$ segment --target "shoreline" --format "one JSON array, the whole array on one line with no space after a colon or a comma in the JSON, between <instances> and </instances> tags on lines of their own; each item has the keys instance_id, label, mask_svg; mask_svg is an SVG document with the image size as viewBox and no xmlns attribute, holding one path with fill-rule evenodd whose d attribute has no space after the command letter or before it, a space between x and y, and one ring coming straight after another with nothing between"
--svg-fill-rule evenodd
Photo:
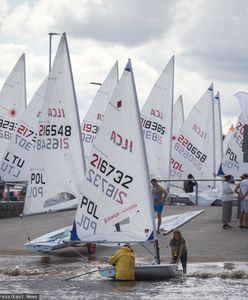
<instances>
[{"instance_id":1,"label":"shoreline","mask_svg":"<svg viewBox=\"0 0 248 300\"><path fill-rule=\"evenodd\" d=\"M238 229L239 221L236 217L236 207L233 208L233 218L231 223L233 228L223 230L221 222L222 207L214 206L207 207L203 206L166 205L163 216L174 215L190 211L205 209L204 212L186 223L179 228L186 241L186 245L188 250L188 263L192 263L197 262L201 263L206 262L230 262L234 261L241 262L248 262L248 232ZM27 233L32 239L52 231L72 224L76 212L72 210L59 213L55 213L42 215L32 216L24 218L25 225L25 229L19 218L0 219L0 256L23 256L27 257L40 256L44 256L73 257L78 256L73 249L65 249L43 254L38 252L32 253L25 249L24 245L27 241ZM86 248L77 247L77 251L90 258L95 258L100 260L111 255L116 248L97 245L97 250L95 254L88 256ZM161 235L158 236L160 250L161 262L167 262L170 260L170 249L168 248L169 242L172 236L172 232L165 236ZM137 258L143 259L152 261L153 257L141 246L135 245L133 246ZM153 251L152 245L147 246Z\"/></svg>"},{"instance_id":2,"label":"shoreline","mask_svg":"<svg viewBox=\"0 0 248 300\"><path fill-rule=\"evenodd\" d=\"M47 258L47 257L59 259L60 258L73 259L77 258L81 259L80 255L71 250L65 248L65 249L59 251L55 251L50 253L30 252L24 249L12 249L0 250L0 258L7 257L24 257L29 258L27 257L34 258L36 257L41 258ZM188 264L195 263L216 263L233 262L233 263L237 262L241 262L248 263L248 259L244 257L230 256L226 256L188 256ZM106 256L99 255L99 253L88 255L86 250L82 251L81 252L82 248L78 247L77 250L83 255L84 255L87 261L98 261L98 260L102 261ZM161 256L161 263L170 263L170 257ZM144 257L140 257L137 253L135 258L148 262L150 258ZM106 252L112 253L114 247L106 247L111 251ZM152 261L152 255L150 260Z\"/></svg>"}]
</instances>

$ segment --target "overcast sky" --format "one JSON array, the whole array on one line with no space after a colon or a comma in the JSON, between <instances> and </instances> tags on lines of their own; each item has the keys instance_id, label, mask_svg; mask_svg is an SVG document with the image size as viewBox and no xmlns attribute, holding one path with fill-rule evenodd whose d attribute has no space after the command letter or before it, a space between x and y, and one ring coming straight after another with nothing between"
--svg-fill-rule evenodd
<instances>
[{"instance_id":1,"label":"overcast sky","mask_svg":"<svg viewBox=\"0 0 248 300\"><path fill-rule=\"evenodd\" d=\"M213 81L215 92L220 91L223 129L225 133L232 123L236 122L240 110L238 100L232 95L241 90L248 91L248 0L106 0L0 0L0 83L1 87L20 55L25 51L26 57L28 102L47 74L48 70L48 53L49 43L48 32L66 32L68 40L81 119L83 118L97 90L97 86L89 85L90 81L102 82L114 63L118 59L121 74L128 58L132 59L133 67L140 107L142 107L157 78L173 54L175 55L175 102L179 95L183 95L185 116ZM60 37L53 36L53 58Z\"/></svg>"}]
</instances>

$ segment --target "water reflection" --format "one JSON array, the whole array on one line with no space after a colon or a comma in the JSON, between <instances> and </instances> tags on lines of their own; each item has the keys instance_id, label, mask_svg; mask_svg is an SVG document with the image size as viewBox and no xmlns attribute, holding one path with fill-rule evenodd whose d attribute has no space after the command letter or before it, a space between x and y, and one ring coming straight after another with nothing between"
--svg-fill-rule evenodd
<instances>
[{"instance_id":1,"label":"water reflection","mask_svg":"<svg viewBox=\"0 0 248 300\"><path fill-rule=\"evenodd\" d=\"M49 267L51 263L51 258L48 256L42 256L41 259L41 265L44 267Z\"/></svg>"}]
</instances>

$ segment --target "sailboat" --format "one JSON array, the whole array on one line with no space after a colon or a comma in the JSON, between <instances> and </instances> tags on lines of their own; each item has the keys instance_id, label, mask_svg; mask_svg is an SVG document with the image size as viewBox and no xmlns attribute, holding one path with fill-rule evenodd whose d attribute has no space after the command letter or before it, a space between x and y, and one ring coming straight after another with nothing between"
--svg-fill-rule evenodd
<instances>
[{"instance_id":1,"label":"sailboat","mask_svg":"<svg viewBox=\"0 0 248 300\"><path fill-rule=\"evenodd\" d=\"M0 93L0 159L1 159L7 146L9 141L12 137L17 126L17 122L20 117L26 108L26 82L25 59L25 54L22 54L4 84Z\"/></svg>"},{"instance_id":2,"label":"sailboat","mask_svg":"<svg viewBox=\"0 0 248 300\"><path fill-rule=\"evenodd\" d=\"M104 117L105 110L107 105L118 82L118 63L116 62L110 71L97 93L81 125L81 133L82 139L85 158L86 162L90 152L90 150L101 123ZM48 252L64 248L71 244L70 240L70 236L71 226L66 226L68 227L61 228L36 238L29 242L24 245L29 251ZM95 245L89 243L86 245L89 253L94 253L96 249Z\"/></svg>"},{"instance_id":3,"label":"sailboat","mask_svg":"<svg viewBox=\"0 0 248 300\"><path fill-rule=\"evenodd\" d=\"M69 52L65 32L61 38L51 72L49 73L46 91L39 120L38 134L33 156L24 209L24 215L50 212L67 209L77 205L79 201L78 185L84 177L85 167L83 149L81 139L79 116L69 56Z\"/></svg>"},{"instance_id":4,"label":"sailboat","mask_svg":"<svg viewBox=\"0 0 248 300\"><path fill-rule=\"evenodd\" d=\"M77 104L66 35L67 34L63 33L58 48L52 68L47 80L47 85L39 120L37 140L34 150L26 196L23 216L64 210L77 206L81 198L79 188L80 182L84 179L85 166ZM57 240L47 246L47 240L54 241L54 235L49 235L45 241L43 238L38 241L33 240L24 245L28 250L47 251L60 246L59 237L63 237L66 233L65 228L56 234Z\"/></svg>"},{"instance_id":5,"label":"sailboat","mask_svg":"<svg viewBox=\"0 0 248 300\"><path fill-rule=\"evenodd\" d=\"M30 168L32 160L33 152L37 138L38 130L38 126L39 116L42 108L43 100L45 96L47 85L47 79L45 79L33 97L28 106L26 110L25 110L16 124L16 127L13 136L9 142L2 158L0 162L0 174L4 181L13 182L28 182L29 177L30 173Z\"/></svg>"},{"instance_id":6,"label":"sailboat","mask_svg":"<svg viewBox=\"0 0 248 300\"><path fill-rule=\"evenodd\" d=\"M214 181L199 181L198 184L200 193L199 194L199 204L206 205L211 205L216 199L218 191L213 190L216 171L215 147L216 139L219 139L219 144L222 143L222 137L218 134L214 135L214 108L213 85L211 85L202 96L198 102L194 106L189 115L186 119L177 136L173 141L172 148L172 162L171 179L182 180L186 180L188 174L193 174L194 178L212 180ZM195 193L193 194L178 192L173 193L180 197L190 197L191 202L195 203Z\"/></svg>"},{"instance_id":7,"label":"sailboat","mask_svg":"<svg viewBox=\"0 0 248 300\"><path fill-rule=\"evenodd\" d=\"M78 206L71 235L71 241L102 243L154 243L154 255L158 264L154 265L136 266L136 280L143 279L153 279L173 277L177 275L177 264L160 264L160 257L155 225L147 159L140 120L140 116L134 80L130 59L125 69L107 107L104 118L91 150L87 166L86 174L81 187L81 200ZM102 268L99 273L110 277L114 276L114 268L110 273L108 268Z\"/></svg>"},{"instance_id":8,"label":"sailboat","mask_svg":"<svg viewBox=\"0 0 248 300\"><path fill-rule=\"evenodd\" d=\"M239 178L242 174L247 173L247 164L243 160L243 154L242 147L244 136L244 127L247 122L247 108L248 92L240 91L234 95L239 101L241 112L239 116L235 126L231 126L225 138L224 143L224 153L221 165L219 172L220 175L225 175L232 174L235 178Z\"/></svg>"},{"instance_id":9,"label":"sailboat","mask_svg":"<svg viewBox=\"0 0 248 300\"><path fill-rule=\"evenodd\" d=\"M101 123L104 117L104 114L108 103L118 82L118 62L116 62L110 71L103 83L100 87L81 125L82 138L84 149L85 160L87 161L88 157L90 153L91 147L95 139L97 133L99 129Z\"/></svg>"},{"instance_id":10,"label":"sailboat","mask_svg":"<svg viewBox=\"0 0 248 300\"><path fill-rule=\"evenodd\" d=\"M224 154L222 159L221 166L219 172L220 175L225 175L232 174L235 178L239 178L243 174L247 172L247 167L243 160L242 144L243 140L245 120L242 114L240 114L237 121L235 126L231 126L225 138L224 143Z\"/></svg>"},{"instance_id":11,"label":"sailboat","mask_svg":"<svg viewBox=\"0 0 248 300\"><path fill-rule=\"evenodd\" d=\"M174 68L174 55L170 60L157 80L141 111L141 121L144 134L145 143L148 160L150 178L155 178L160 180L169 179L170 177L170 168L171 144L172 127L173 105Z\"/></svg>"}]
</instances>

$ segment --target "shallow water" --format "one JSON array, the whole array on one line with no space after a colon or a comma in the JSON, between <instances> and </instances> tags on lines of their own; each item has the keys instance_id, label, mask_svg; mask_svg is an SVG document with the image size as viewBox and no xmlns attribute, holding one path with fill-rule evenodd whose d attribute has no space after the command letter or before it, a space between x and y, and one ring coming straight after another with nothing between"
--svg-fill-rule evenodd
<instances>
[{"instance_id":1,"label":"shallow water","mask_svg":"<svg viewBox=\"0 0 248 300\"><path fill-rule=\"evenodd\" d=\"M190 299L247 299L248 291L248 264L244 263L222 264L224 263L188 264L188 273L186 277L181 276L180 278L166 281L146 282L116 282L101 278L97 273L86 275L67 281L63 280L69 277L96 269L101 263L94 261L83 262L77 258L55 257L48 258L44 257L6 257L0 257L0 269L1 293L30 293L39 294L41 299L150 299L181 299L185 300Z\"/></svg>"}]
</instances>

